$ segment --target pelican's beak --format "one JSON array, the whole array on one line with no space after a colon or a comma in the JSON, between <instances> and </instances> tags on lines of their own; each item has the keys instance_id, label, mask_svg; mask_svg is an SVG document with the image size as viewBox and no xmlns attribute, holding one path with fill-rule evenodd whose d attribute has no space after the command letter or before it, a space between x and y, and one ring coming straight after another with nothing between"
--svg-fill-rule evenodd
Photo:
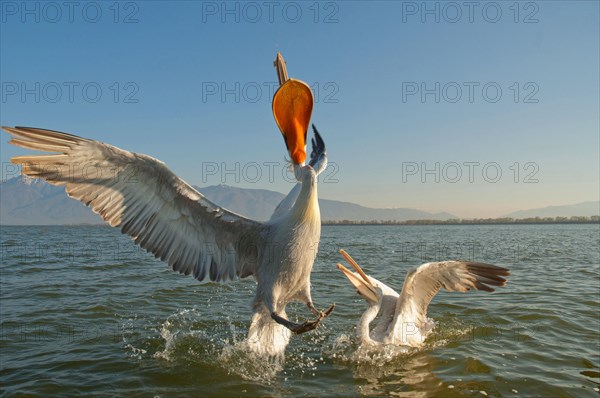
<instances>
[{"instance_id":1,"label":"pelican's beak","mask_svg":"<svg viewBox=\"0 0 600 398\"><path fill-rule=\"evenodd\" d=\"M279 52L275 63L278 74L280 86L274 95L272 104L272 108L275 119L278 126L283 135L288 151L292 160L295 164L300 165L304 163L306 159L306 138L314 102L314 98L310 87L305 83L299 80L288 78L285 62Z\"/></svg>"},{"instance_id":2,"label":"pelican's beak","mask_svg":"<svg viewBox=\"0 0 600 398\"><path fill-rule=\"evenodd\" d=\"M357 274L353 273L341 264L337 263L337 268L347 277L350 282L357 290L359 294L369 301L376 303L378 299L375 286L371 282L369 278L355 261L342 249L340 249L340 253L346 260L357 272Z\"/></svg>"}]
</instances>

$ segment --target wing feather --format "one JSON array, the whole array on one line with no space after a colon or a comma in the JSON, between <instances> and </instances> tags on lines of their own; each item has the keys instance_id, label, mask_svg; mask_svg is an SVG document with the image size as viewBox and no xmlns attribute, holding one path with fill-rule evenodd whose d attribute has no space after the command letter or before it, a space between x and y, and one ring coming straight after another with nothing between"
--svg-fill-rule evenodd
<instances>
[{"instance_id":1,"label":"wing feather","mask_svg":"<svg viewBox=\"0 0 600 398\"><path fill-rule=\"evenodd\" d=\"M441 288L449 291L467 292L473 289L491 292L495 290L490 286L504 286L506 282L505 276L510 275L508 269L493 265L483 263L459 261L446 261L440 262L425 263L411 270L407 274L396 308L396 313L404 314L403 322L413 322L422 326L426 320L428 305Z\"/></svg>"},{"instance_id":2,"label":"wing feather","mask_svg":"<svg viewBox=\"0 0 600 398\"><path fill-rule=\"evenodd\" d=\"M126 151L110 145L69 134L48 130L24 127L3 127L12 137L9 143L23 148L55 153L51 154L19 156L12 158L12 162L21 165L22 172L30 177L42 178L54 185L65 186L68 196L83 202L112 226L120 228L123 233L130 235L134 242L170 265L174 270L187 275L192 274L198 280L226 281L239 276L253 275L256 270L264 225L217 206L169 170L162 162L149 156Z\"/></svg>"}]
</instances>

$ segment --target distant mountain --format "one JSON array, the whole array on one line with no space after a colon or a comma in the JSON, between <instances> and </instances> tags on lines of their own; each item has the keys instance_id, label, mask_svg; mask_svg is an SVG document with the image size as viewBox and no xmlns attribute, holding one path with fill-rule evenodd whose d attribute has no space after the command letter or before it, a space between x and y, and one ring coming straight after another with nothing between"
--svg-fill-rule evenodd
<instances>
[{"instance_id":1,"label":"distant mountain","mask_svg":"<svg viewBox=\"0 0 600 398\"><path fill-rule=\"evenodd\" d=\"M225 185L218 185L203 188L195 187L210 200L241 215L259 220L265 220L269 219L274 210L285 195L277 192L267 190L238 188ZM364 207L353 203L323 199L319 199L321 219L329 221L340 221L344 220L355 221L391 220L401 221L421 219L446 220L458 217L448 213L432 213L406 208L381 209Z\"/></svg>"},{"instance_id":2,"label":"distant mountain","mask_svg":"<svg viewBox=\"0 0 600 398\"><path fill-rule=\"evenodd\" d=\"M249 189L233 187L225 185L218 185L201 188L193 186L211 201L225 208L243 216L258 220L268 220L279 203L286 195L278 192L260 189Z\"/></svg>"},{"instance_id":3,"label":"distant mountain","mask_svg":"<svg viewBox=\"0 0 600 398\"><path fill-rule=\"evenodd\" d=\"M427 219L430 220L445 220L459 218L456 216L445 212L437 213L433 213L407 208L370 208L348 202L320 199L319 201L321 213L321 219L325 221L341 221L345 220L354 221L370 221L387 220L396 221L419 220Z\"/></svg>"},{"instance_id":4,"label":"distant mountain","mask_svg":"<svg viewBox=\"0 0 600 398\"><path fill-rule=\"evenodd\" d=\"M52 186L42 181L24 177L17 177L0 183L0 224L15 225L97 224L103 223L100 217L91 211L78 201L67 198L63 187ZM259 220L268 220L276 206L286 196L281 193L267 190L238 188L224 185L219 185L201 188L195 187L210 200L241 215ZM426 219L439 220L458 218L449 213L430 213L423 211L405 208L379 209L370 208L347 202L320 199L321 219L329 221L360 221L391 220L400 221Z\"/></svg>"},{"instance_id":5,"label":"distant mountain","mask_svg":"<svg viewBox=\"0 0 600 398\"><path fill-rule=\"evenodd\" d=\"M48 225L71 224L95 224L104 223L101 218L80 202L67 197L64 188L50 185L43 181L26 177L17 177L0 183L0 224L9 225Z\"/></svg>"},{"instance_id":6,"label":"distant mountain","mask_svg":"<svg viewBox=\"0 0 600 398\"><path fill-rule=\"evenodd\" d=\"M590 216L600 215L600 202L589 201L570 205L551 206L527 210L516 211L508 214L504 217L519 218L542 217L553 217Z\"/></svg>"}]
</instances>

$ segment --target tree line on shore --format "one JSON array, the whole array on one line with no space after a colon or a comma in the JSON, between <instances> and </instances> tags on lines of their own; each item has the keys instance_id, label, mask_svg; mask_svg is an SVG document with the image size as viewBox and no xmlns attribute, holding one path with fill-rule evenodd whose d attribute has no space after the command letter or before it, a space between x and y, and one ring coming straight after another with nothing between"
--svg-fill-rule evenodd
<instances>
[{"instance_id":1,"label":"tree line on shore","mask_svg":"<svg viewBox=\"0 0 600 398\"><path fill-rule=\"evenodd\" d=\"M547 217L532 217L516 219L511 217L491 218L461 219L435 220L409 220L405 221L389 220L355 221L349 220L323 220L322 225L469 225L492 224L581 224L600 223L600 214L595 216Z\"/></svg>"}]
</instances>

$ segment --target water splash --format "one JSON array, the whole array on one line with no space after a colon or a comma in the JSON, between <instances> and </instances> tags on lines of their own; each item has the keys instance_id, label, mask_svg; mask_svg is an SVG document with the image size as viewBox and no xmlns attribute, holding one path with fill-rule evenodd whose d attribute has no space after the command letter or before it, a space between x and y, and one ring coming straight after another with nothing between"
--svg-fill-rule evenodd
<instances>
[{"instance_id":1,"label":"water splash","mask_svg":"<svg viewBox=\"0 0 600 398\"><path fill-rule=\"evenodd\" d=\"M359 345L354 337L343 334L336 339L331 347L324 352L335 360L356 365L374 365L381 366L396 360L418 350L414 348L395 345Z\"/></svg>"},{"instance_id":2,"label":"water splash","mask_svg":"<svg viewBox=\"0 0 600 398\"><path fill-rule=\"evenodd\" d=\"M162 324L160 328L160 335L164 343L164 349L153 354L153 358L158 358L169 361L175 361L178 357L178 353L181 352L188 358L199 358L201 353L196 351L198 347L204 347L209 346L214 342L214 338L209 337L205 330L197 327L197 324L201 318L201 314L195 308L180 310L175 314L168 317Z\"/></svg>"},{"instance_id":3,"label":"water splash","mask_svg":"<svg viewBox=\"0 0 600 398\"><path fill-rule=\"evenodd\" d=\"M284 358L263 356L255 353L245 337L247 331L229 318L219 321L208 321L204 319L203 311L196 308L179 310L165 319L158 327L150 327L154 331L153 336L145 339L138 335L134 337L126 333L122 334L126 349L130 358L141 359L149 357L172 363L182 362L193 367L200 365L220 368L230 375L237 375L243 379L264 384L270 384L284 368ZM137 320L135 317L125 320L122 325L123 330L130 329Z\"/></svg>"},{"instance_id":4,"label":"water splash","mask_svg":"<svg viewBox=\"0 0 600 398\"><path fill-rule=\"evenodd\" d=\"M224 346L220 354L217 358L218 363L231 374L239 376L246 380L262 383L269 384L275 380L277 376L284 368L284 356L271 357L258 354L251 347L246 340L245 340Z\"/></svg>"}]
</instances>

